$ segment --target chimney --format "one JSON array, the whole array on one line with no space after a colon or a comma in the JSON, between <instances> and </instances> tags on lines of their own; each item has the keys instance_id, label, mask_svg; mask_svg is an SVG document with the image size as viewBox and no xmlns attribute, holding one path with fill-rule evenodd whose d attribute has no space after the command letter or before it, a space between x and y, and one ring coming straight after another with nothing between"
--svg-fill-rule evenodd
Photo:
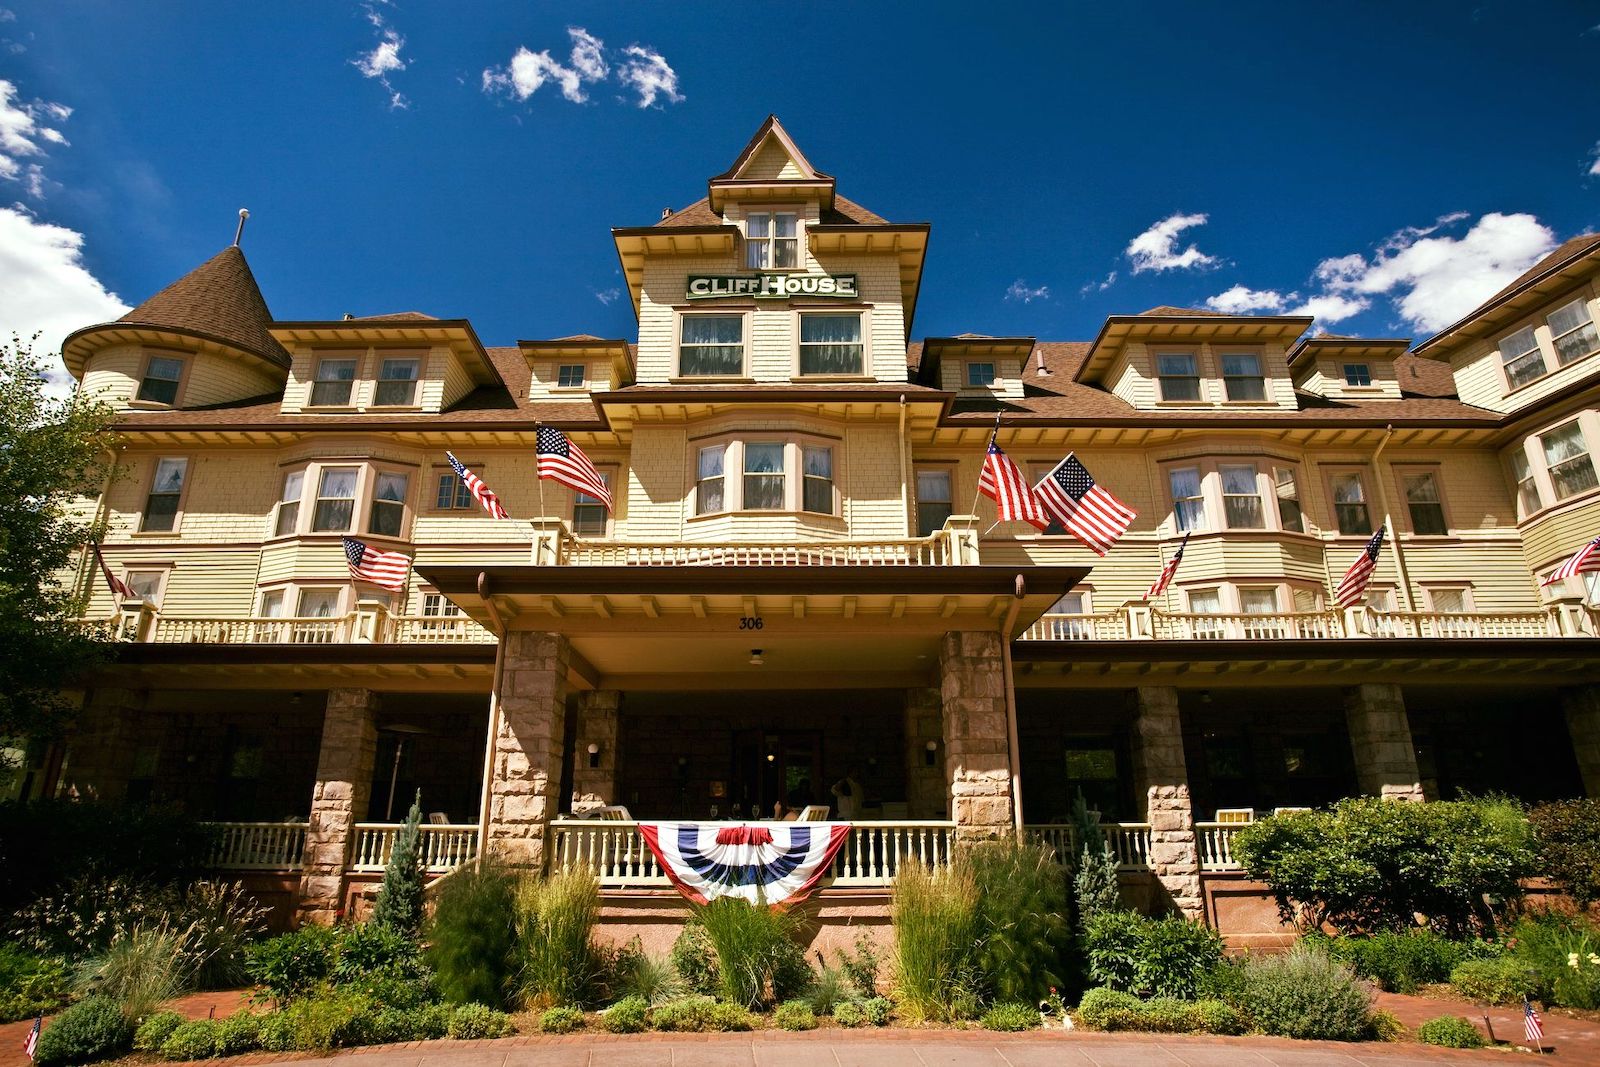
<instances>
[{"instance_id":1,"label":"chimney","mask_svg":"<svg viewBox=\"0 0 1600 1067\"><path fill-rule=\"evenodd\" d=\"M660 219L665 219L674 213L672 207L664 207L661 211Z\"/></svg>"}]
</instances>

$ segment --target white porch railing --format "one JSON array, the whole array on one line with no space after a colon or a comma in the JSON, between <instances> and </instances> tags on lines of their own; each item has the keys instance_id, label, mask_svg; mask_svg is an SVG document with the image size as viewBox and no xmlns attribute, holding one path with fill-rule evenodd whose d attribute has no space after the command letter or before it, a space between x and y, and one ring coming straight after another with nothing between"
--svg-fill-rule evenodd
<instances>
[{"instance_id":1,"label":"white porch railing","mask_svg":"<svg viewBox=\"0 0 1600 1067\"><path fill-rule=\"evenodd\" d=\"M1118 862L1119 869L1132 871L1149 870L1152 833L1150 823L1100 823L1100 829ZM1065 865L1070 863L1077 852L1075 827L1065 824L1032 824L1024 827L1025 832L1038 838L1055 849L1058 861Z\"/></svg>"},{"instance_id":2,"label":"white porch railing","mask_svg":"<svg viewBox=\"0 0 1600 1067\"><path fill-rule=\"evenodd\" d=\"M420 848L423 868L427 873L442 874L475 859L478 848L478 826L474 824L422 824ZM389 862L394 843L402 824L390 823L356 823L355 828L355 845L348 869L359 872L375 872L384 870Z\"/></svg>"},{"instance_id":3,"label":"white porch railing","mask_svg":"<svg viewBox=\"0 0 1600 1067\"><path fill-rule=\"evenodd\" d=\"M1235 823L1198 822L1194 824L1201 870L1220 871L1238 870L1241 866L1232 856L1232 842L1235 835L1248 824Z\"/></svg>"},{"instance_id":4,"label":"white porch railing","mask_svg":"<svg viewBox=\"0 0 1600 1067\"><path fill-rule=\"evenodd\" d=\"M673 566L696 565L721 566L945 566L963 563L960 544L950 531L939 531L925 538L803 543L775 543L724 541L713 543L672 542L590 541L564 534L558 538L557 566Z\"/></svg>"},{"instance_id":5,"label":"white porch railing","mask_svg":"<svg viewBox=\"0 0 1600 1067\"><path fill-rule=\"evenodd\" d=\"M1254 614L1226 614L1168 613L1156 609L1151 612L1153 637L1164 640L1264 640L1341 638L1345 636L1342 620L1336 612Z\"/></svg>"},{"instance_id":6,"label":"white porch railing","mask_svg":"<svg viewBox=\"0 0 1600 1067\"><path fill-rule=\"evenodd\" d=\"M437 644L494 643L496 639L493 634L469 617L462 615L436 616L394 616L389 619L386 640L391 643L408 644Z\"/></svg>"},{"instance_id":7,"label":"white porch railing","mask_svg":"<svg viewBox=\"0 0 1600 1067\"><path fill-rule=\"evenodd\" d=\"M258 617L179 617L156 614L148 629L147 641L158 643L274 644L326 644L341 643L349 640L351 616L319 618L307 617L276 618Z\"/></svg>"},{"instance_id":8,"label":"white porch railing","mask_svg":"<svg viewBox=\"0 0 1600 1067\"><path fill-rule=\"evenodd\" d=\"M1127 639L1130 635L1128 628L1128 614L1119 610L1097 614L1046 614L1019 636L1023 640L1077 641L1102 641Z\"/></svg>"},{"instance_id":9,"label":"white porch railing","mask_svg":"<svg viewBox=\"0 0 1600 1067\"><path fill-rule=\"evenodd\" d=\"M1453 638L1537 637L1562 636L1559 621L1551 611L1533 611L1491 613L1475 612L1367 612L1368 629L1376 637Z\"/></svg>"},{"instance_id":10,"label":"white porch railing","mask_svg":"<svg viewBox=\"0 0 1600 1067\"><path fill-rule=\"evenodd\" d=\"M224 870L296 871L302 868L308 822L223 822L207 824L214 834L213 844L207 859L207 867Z\"/></svg>"}]
</instances>

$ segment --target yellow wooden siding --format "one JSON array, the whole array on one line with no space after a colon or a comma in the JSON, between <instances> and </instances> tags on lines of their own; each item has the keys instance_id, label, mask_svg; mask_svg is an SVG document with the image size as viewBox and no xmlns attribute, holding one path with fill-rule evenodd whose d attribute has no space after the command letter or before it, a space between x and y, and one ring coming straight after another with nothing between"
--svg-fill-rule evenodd
<instances>
[{"instance_id":1,"label":"yellow wooden siding","mask_svg":"<svg viewBox=\"0 0 1600 1067\"><path fill-rule=\"evenodd\" d=\"M1567 290L1531 315L1498 330L1491 337L1473 342L1451 358L1451 363L1458 395L1463 402L1501 412L1515 412L1527 410L1554 394L1582 381L1592 380L1600 375L1600 356L1592 355L1563 367L1558 364L1546 318L1550 313L1578 298L1586 299L1592 320L1600 323L1600 299L1596 299L1596 284L1592 276L1578 291ZM1527 326L1533 326L1549 374L1516 390L1510 392L1503 370L1499 345L1504 338Z\"/></svg>"},{"instance_id":2,"label":"yellow wooden siding","mask_svg":"<svg viewBox=\"0 0 1600 1067\"><path fill-rule=\"evenodd\" d=\"M756 180L803 179L805 175L775 138L768 138L746 164L738 176L741 180Z\"/></svg>"},{"instance_id":3,"label":"yellow wooden siding","mask_svg":"<svg viewBox=\"0 0 1600 1067\"><path fill-rule=\"evenodd\" d=\"M940 388L961 393L965 397L986 397L1019 398L1024 396L1023 376L1025 360L1013 358L974 357L970 360L961 356L943 357L940 366ZM968 387L965 382L967 362L992 362L995 368L995 383L989 387Z\"/></svg>"},{"instance_id":4,"label":"yellow wooden siding","mask_svg":"<svg viewBox=\"0 0 1600 1067\"><path fill-rule=\"evenodd\" d=\"M182 408L195 408L239 401L276 393L281 386L281 377L250 357L178 352L170 349L149 349L130 345L112 347L96 354L87 362L82 382L83 392L120 409L129 409L136 395L147 360L151 354L182 359L187 364L178 399Z\"/></svg>"},{"instance_id":5,"label":"yellow wooden siding","mask_svg":"<svg viewBox=\"0 0 1600 1067\"><path fill-rule=\"evenodd\" d=\"M1280 344L1254 345L1227 345L1164 343L1152 345L1130 341L1107 370L1106 379L1113 393L1134 407L1145 410L1169 407L1195 406L1191 403L1170 405L1161 402L1156 374L1156 355L1165 352L1192 352L1196 357L1196 368L1200 383L1200 404L1237 409L1295 407L1294 386L1288 367L1285 348ZM1259 355L1264 381L1265 400L1260 402L1232 402L1227 400L1222 373L1222 355L1249 353Z\"/></svg>"}]
</instances>

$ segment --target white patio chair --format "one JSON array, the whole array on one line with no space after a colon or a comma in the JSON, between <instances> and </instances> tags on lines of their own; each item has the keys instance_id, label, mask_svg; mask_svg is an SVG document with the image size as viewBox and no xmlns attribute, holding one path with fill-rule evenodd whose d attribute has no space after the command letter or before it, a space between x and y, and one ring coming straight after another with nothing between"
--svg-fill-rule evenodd
<instances>
[{"instance_id":1,"label":"white patio chair","mask_svg":"<svg viewBox=\"0 0 1600 1067\"><path fill-rule=\"evenodd\" d=\"M1255 808L1224 808L1216 810L1215 821L1221 824L1245 824L1253 822L1255 818Z\"/></svg>"},{"instance_id":2,"label":"white patio chair","mask_svg":"<svg viewBox=\"0 0 1600 1067\"><path fill-rule=\"evenodd\" d=\"M805 806L799 814L796 821L805 822L812 822L827 821L831 808L827 805L818 805L814 804Z\"/></svg>"}]
</instances>

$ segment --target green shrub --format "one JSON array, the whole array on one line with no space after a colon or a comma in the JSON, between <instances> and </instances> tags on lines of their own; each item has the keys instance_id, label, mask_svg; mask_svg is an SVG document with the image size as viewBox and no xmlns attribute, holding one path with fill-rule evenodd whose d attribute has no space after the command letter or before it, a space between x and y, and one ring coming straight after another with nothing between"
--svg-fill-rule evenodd
<instances>
[{"instance_id":1,"label":"green shrub","mask_svg":"<svg viewBox=\"0 0 1600 1067\"><path fill-rule=\"evenodd\" d=\"M502 1008L512 972L513 953L516 941L515 877L490 857L484 857L475 867L460 868L438 884L436 902L428 930L427 961L433 970L440 995L451 1004L475 1002Z\"/></svg>"},{"instance_id":2,"label":"green shrub","mask_svg":"<svg viewBox=\"0 0 1600 1067\"><path fill-rule=\"evenodd\" d=\"M42 1030L37 1047L34 1060L36 1067L55 1067L68 1064L83 1064L116 1057L128 1051L131 1046L133 1029L119 1006L108 997L92 996L65 1009Z\"/></svg>"},{"instance_id":3,"label":"green shrub","mask_svg":"<svg viewBox=\"0 0 1600 1067\"><path fill-rule=\"evenodd\" d=\"M420 953L417 945L392 927L370 921L344 928L338 946L331 977L336 985L345 985L382 976L413 978L422 974Z\"/></svg>"},{"instance_id":4,"label":"green shrub","mask_svg":"<svg viewBox=\"0 0 1600 1067\"><path fill-rule=\"evenodd\" d=\"M862 1002L862 1008L868 1023L875 1027L887 1026L892 1020L894 1013L894 1003L885 997L874 997Z\"/></svg>"},{"instance_id":5,"label":"green shrub","mask_svg":"<svg viewBox=\"0 0 1600 1067\"><path fill-rule=\"evenodd\" d=\"M1529 912L1518 921L1508 942L1512 957L1527 964L1536 976L1539 997L1552 1004L1589 1010L1600 1007L1600 929L1582 915L1551 910Z\"/></svg>"},{"instance_id":6,"label":"green shrub","mask_svg":"<svg viewBox=\"0 0 1600 1067\"><path fill-rule=\"evenodd\" d=\"M1101 827L1098 815L1090 813L1083 793L1080 788L1074 801L1072 822L1078 842L1078 854L1073 860L1072 894L1078 933L1082 933L1092 919L1103 913L1122 909L1118 872L1119 862Z\"/></svg>"},{"instance_id":7,"label":"green shrub","mask_svg":"<svg viewBox=\"0 0 1600 1067\"><path fill-rule=\"evenodd\" d=\"M694 994L711 995L717 991L720 979L715 947L703 925L695 915L691 915L670 951L669 960L677 974Z\"/></svg>"},{"instance_id":8,"label":"green shrub","mask_svg":"<svg viewBox=\"0 0 1600 1067\"><path fill-rule=\"evenodd\" d=\"M1130 993L1103 987L1088 990L1083 996L1074 1015L1079 1024L1093 1030L1113 1031L1137 1029L1143 1014L1143 1002Z\"/></svg>"},{"instance_id":9,"label":"green shrub","mask_svg":"<svg viewBox=\"0 0 1600 1067\"><path fill-rule=\"evenodd\" d=\"M29 1018L52 1011L65 1002L70 990L70 976L65 960L58 957L36 955L13 943L0 940L0 1023Z\"/></svg>"},{"instance_id":10,"label":"green shrub","mask_svg":"<svg viewBox=\"0 0 1600 1067\"><path fill-rule=\"evenodd\" d=\"M985 1029L994 1031L1013 1032L1028 1030L1038 1026L1040 1022L1038 1007L1013 1001L996 1004L983 1014L980 1019L980 1025Z\"/></svg>"},{"instance_id":11,"label":"green shrub","mask_svg":"<svg viewBox=\"0 0 1600 1067\"><path fill-rule=\"evenodd\" d=\"M832 1014L836 1024L845 1028L855 1028L867 1025L867 1015L862 1003L855 1001L845 1001L835 1007Z\"/></svg>"},{"instance_id":12,"label":"green shrub","mask_svg":"<svg viewBox=\"0 0 1600 1067\"><path fill-rule=\"evenodd\" d=\"M1243 1034L1247 1028L1244 1016L1232 1005L1217 999L1186 1000L1169 997L1159 997L1144 1001L1126 992L1100 988L1086 993L1075 1015L1080 1024L1091 1029L1111 1031L1123 1030L1165 1033L1204 1033L1224 1035Z\"/></svg>"},{"instance_id":13,"label":"green shrub","mask_svg":"<svg viewBox=\"0 0 1600 1067\"><path fill-rule=\"evenodd\" d=\"M446 1036L456 1039L483 1039L503 1037L512 1032L513 1026L509 1015L481 1004L468 1004L456 1006L449 1016ZM581 1012L577 1012L578 1017L581 1023Z\"/></svg>"},{"instance_id":14,"label":"green shrub","mask_svg":"<svg viewBox=\"0 0 1600 1067\"><path fill-rule=\"evenodd\" d=\"M600 1024L603 1029L612 1033L636 1033L645 1030L648 1025L649 1002L642 996L632 995L619 1001L603 1012L600 1018Z\"/></svg>"},{"instance_id":15,"label":"green shrub","mask_svg":"<svg viewBox=\"0 0 1600 1067\"><path fill-rule=\"evenodd\" d=\"M874 939L869 933L863 931L858 934L852 951L836 950L839 966L862 997L869 998L876 996L880 960Z\"/></svg>"},{"instance_id":16,"label":"green shrub","mask_svg":"<svg viewBox=\"0 0 1600 1067\"><path fill-rule=\"evenodd\" d=\"M336 960L340 935L334 928L308 923L293 932L251 945L246 951L245 969L250 979L280 1008L309 993L332 972Z\"/></svg>"},{"instance_id":17,"label":"green shrub","mask_svg":"<svg viewBox=\"0 0 1600 1067\"><path fill-rule=\"evenodd\" d=\"M1483 1047L1486 1043L1483 1036L1473 1024L1466 1019L1458 1016L1440 1016L1423 1022L1418 1028L1417 1037L1423 1043L1444 1047L1470 1049Z\"/></svg>"},{"instance_id":18,"label":"green shrub","mask_svg":"<svg viewBox=\"0 0 1600 1067\"><path fill-rule=\"evenodd\" d=\"M1284 954L1255 957L1247 961L1240 1006L1256 1028L1270 1035L1298 1038L1353 1041L1362 1039L1369 1031L1373 996L1371 988L1358 979L1350 968L1337 962L1315 946L1301 942Z\"/></svg>"},{"instance_id":19,"label":"green shrub","mask_svg":"<svg viewBox=\"0 0 1600 1067\"><path fill-rule=\"evenodd\" d=\"M1195 1023L1195 1032L1229 1036L1243 1034L1247 1029L1247 1021L1235 1006L1224 1000L1207 998L1193 1002L1193 1016Z\"/></svg>"},{"instance_id":20,"label":"green shrub","mask_svg":"<svg viewBox=\"0 0 1600 1067\"><path fill-rule=\"evenodd\" d=\"M652 1025L658 1030L682 1032L699 1032L707 1030L715 1001L705 996L689 996L666 1002L649 1012Z\"/></svg>"},{"instance_id":21,"label":"green shrub","mask_svg":"<svg viewBox=\"0 0 1600 1067\"><path fill-rule=\"evenodd\" d=\"M635 942L614 955L605 978L605 984L609 995L616 998L639 997L649 1003L659 1003L682 995L688 988L668 959L644 955Z\"/></svg>"},{"instance_id":22,"label":"green shrub","mask_svg":"<svg viewBox=\"0 0 1600 1067\"><path fill-rule=\"evenodd\" d=\"M525 877L516 894L516 918L519 996L526 1007L535 1010L556 1005L583 1005L590 996L598 974L596 954L591 941L592 930L598 918L600 903L598 882L588 869L575 869L558 873L544 879Z\"/></svg>"},{"instance_id":23,"label":"green shrub","mask_svg":"<svg viewBox=\"0 0 1600 1067\"><path fill-rule=\"evenodd\" d=\"M1460 941L1448 939L1428 929L1414 928L1403 932L1383 931L1372 935L1328 938L1319 934L1310 937L1321 943L1333 959L1351 965L1359 977L1372 979L1389 992L1414 993L1420 985L1445 982L1456 967L1465 960L1499 955L1500 949L1496 943L1477 940Z\"/></svg>"},{"instance_id":24,"label":"green shrub","mask_svg":"<svg viewBox=\"0 0 1600 1067\"><path fill-rule=\"evenodd\" d=\"M1450 974L1449 981L1458 995L1477 1003L1497 1005L1520 1005L1524 998L1532 998L1540 995L1540 984L1537 971L1524 960L1517 957L1504 957L1493 959L1469 960L1458 965Z\"/></svg>"},{"instance_id":25,"label":"green shrub","mask_svg":"<svg viewBox=\"0 0 1600 1067\"><path fill-rule=\"evenodd\" d=\"M143 1018L186 989L188 974L180 957L183 941L182 935L163 926L135 928L119 936L101 953L81 964L74 982L80 993L106 996L116 1002L130 1019Z\"/></svg>"},{"instance_id":26,"label":"green shrub","mask_svg":"<svg viewBox=\"0 0 1600 1067\"><path fill-rule=\"evenodd\" d=\"M721 1032L743 1032L755 1029L759 1023L759 1019L747 1009L740 1005L726 1002L719 1002L711 1006L707 1020L707 1030Z\"/></svg>"},{"instance_id":27,"label":"green shrub","mask_svg":"<svg viewBox=\"0 0 1600 1067\"><path fill-rule=\"evenodd\" d=\"M184 1022L174 1030L160 1046L159 1053L163 1058L174 1061L208 1059L221 1054L219 1045L222 1027L222 1021L211 1019L198 1019Z\"/></svg>"},{"instance_id":28,"label":"green shrub","mask_svg":"<svg viewBox=\"0 0 1600 1067\"><path fill-rule=\"evenodd\" d=\"M1528 813L1543 875L1552 879L1582 907L1600 898L1600 799L1585 798L1539 804Z\"/></svg>"},{"instance_id":29,"label":"green shrub","mask_svg":"<svg viewBox=\"0 0 1600 1067\"><path fill-rule=\"evenodd\" d=\"M221 1021L217 1035L217 1055L237 1055L252 1051L260 1047L260 1018L248 1012L241 1011Z\"/></svg>"},{"instance_id":30,"label":"green shrub","mask_svg":"<svg viewBox=\"0 0 1600 1067\"><path fill-rule=\"evenodd\" d=\"M452 1006L445 1004L426 1004L408 1011L411 1025L412 1040L434 1040L446 1036L453 1013Z\"/></svg>"},{"instance_id":31,"label":"green shrub","mask_svg":"<svg viewBox=\"0 0 1600 1067\"><path fill-rule=\"evenodd\" d=\"M424 893L425 879L421 854L421 794L419 790L395 838L370 920L372 924L390 929L404 938L415 940L420 936L425 917Z\"/></svg>"},{"instance_id":32,"label":"green shrub","mask_svg":"<svg viewBox=\"0 0 1600 1067\"><path fill-rule=\"evenodd\" d=\"M817 1025L817 1019L809 1005L802 1001L787 1001L778 1005L773 1014L773 1021L779 1028L790 1031L805 1031L815 1029Z\"/></svg>"},{"instance_id":33,"label":"green shrub","mask_svg":"<svg viewBox=\"0 0 1600 1067\"><path fill-rule=\"evenodd\" d=\"M1233 840L1233 853L1250 876L1268 883L1284 919L1313 930L1329 924L1343 933L1409 930L1420 913L1438 931L1458 937L1492 928L1493 915L1484 900L1512 901L1521 896L1520 880L1534 873L1532 837L1526 817L1514 803L1495 800L1468 800L1422 804L1395 804L1373 796L1344 799L1328 810L1265 818L1242 828Z\"/></svg>"},{"instance_id":34,"label":"green shrub","mask_svg":"<svg viewBox=\"0 0 1600 1067\"><path fill-rule=\"evenodd\" d=\"M1103 912L1088 923L1085 943L1091 979L1108 987L1144 997L1170 997L1191 1000L1223 958L1222 940L1214 930L1176 915L1152 920L1132 912Z\"/></svg>"},{"instance_id":35,"label":"green shrub","mask_svg":"<svg viewBox=\"0 0 1600 1067\"><path fill-rule=\"evenodd\" d=\"M1403 1040L1408 1032L1406 1028L1396 1015L1388 1010L1381 1009L1374 1012L1371 1017L1371 1035L1377 1040L1387 1042L1394 1042Z\"/></svg>"},{"instance_id":36,"label":"green shrub","mask_svg":"<svg viewBox=\"0 0 1600 1067\"><path fill-rule=\"evenodd\" d=\"M414 1009L386 1006L377 1009L370 1019L368 1037L370 1043L379 1045L409 1042L418 1039L415 1034Z\"/></svg>"},{"instance_id":37,"label":"green shrub","mask_svg":"<svg viewBox=\"0 0 1600 1067\"><path fill-rule=\"evenodd\" d=\"M981 843L967 852L963 862L970 866L977 889L978 948L976 956L986 993L999 1001L1035 1003L1055 987L1064 984L1064 957L1070 935L1068 886L1065 875L1050 846L1004 839Z\"/></svg>"},{"instance_id":38,"label":"green shrub","mask_svg":"<svg viewBox=\"0 0 1600 1067\"><path fill-rule=\"evenodd\" d=\"M787 912L774 910L762 904L752 904L737 897L722 897L699 909L697 915L717 956L718 992L721 999L749 1008L802 993L814 978L794 937L795 921Z\"/></svg>"},{"instance_id":39,"label":"green shrub","mask_svg":"<svg viewBox=\"0 0 1600 1067\"><path fill-rule=\"evenodd\" d=\"M962 864L934 874L919 865L902 866L894 879L891 909L895 936L894 963L896 996L903 1015L912 1022L959 1018L975 1000L978 966L974 947L978 938L978 890L970 866Z\"/></svg>"},{"instance_id":40,"label":"green shrub","mask_svg":"<svg viewBox=\"0 0 1600 1067\"><path fill-rule=\"evenodd\" d=\"M159 1049L172 1032L186 1021L186 1017L177 1011L159 1011L145 1018L135 1031L132 1048L137 1051L153 1052Z\"/></svg>"},{"instance_id":41,"label":"green shrub","mask_svg":"<svg viewBox=\"0 0 1600 1067\"><path fill-rule=\"evenodd\" d=\"M263 1050L271 1052L286 1052L295 1050L297 1034L294 1020L287 1013L279 1011L267 1014L261 1017L259 1032L260 1045Z\"/></svg>"},{"instance_id":42,"label":"green shrub","mask_svg":"<svg viewBox=\"0 0 1600 1067\"><path fill-rule=\"evenodd\" d=\"M1224 958L1204 976L1199 985L1198 995L1202 998L1220 1000L1234 1005L1241 1001L1246 980L1246 958Z\"/></svg>"},{"instance_id":43,"label":"green shrub","mask_svg":"<svg viewBox=\"0 0 1600 1067\"><path fill-rule=\"evenodd\" d=\"M564 1006L549 1008L539 1018L539 1027L542 1032L560 1034L576 1031L584 1026L584 1016L581 1010Z\"/></svg>"},{"instance_id":44,"label":"green shrub","mask_svg":"<svg viewBox=\"0 0 1600 1067\"><path fill-rule=\"evenodd\" d=\"M833 1015L837 1007L853 998L856 986L841 969L824 967L816 973L812 982L802 998L810 1005L814 1013L820 1016Z\"/></svg>"},{"instance_id":45,"label":"green shrub","mask_svg":"<svg viewBox=\"0 0 1600 1067\"><path fill-rule=\"evenodd\" d=\"M371 1042L374 1021L378 1010L371 997L361 991L323 988L314 995L295 1000L285 1011L293 1030L293 1047L300 1050L325 1051L335 1048L363 1045Z\"/></svg>"}]
</instances>

